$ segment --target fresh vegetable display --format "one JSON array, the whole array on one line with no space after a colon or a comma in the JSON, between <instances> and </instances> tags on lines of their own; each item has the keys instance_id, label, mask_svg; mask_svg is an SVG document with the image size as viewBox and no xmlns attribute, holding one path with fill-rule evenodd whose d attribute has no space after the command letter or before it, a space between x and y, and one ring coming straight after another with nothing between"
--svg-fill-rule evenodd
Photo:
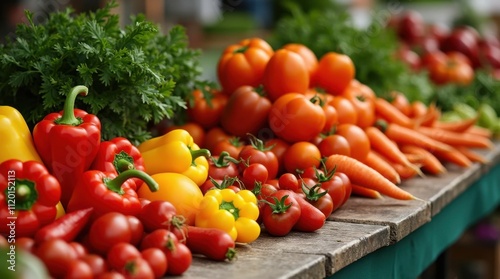
<instances>
[{"instance_id":1,"label":"fresh vegetable display","mask_svg":"<svg viewBox=\"0 0 500 279\"><path fill-rule=\"evenodd\" d=\"M221 87L199 81L192 53L173 37L168 42L151 30L152 26L139 18L112 42L123 46L122 55L139 59L131 64L129 80L137 85L123 84L123 57L114 62L115 68L95 64L95 38L107 42L116 19L108 14L111 5L87 18L83 15L69 21L67 13L54 13L47 26L60 22L64 25L93 30L90 42L81 43L76 68L82 79L51 73L52 84L35 86L33 90L44 100L28 120L16 106L0 106L0 135L3 140L0 155L0 218L7 224L10 216L16 216L16 246L39 259L52 278L108 278L161 278L186 274L195 258L216 262L236 261L240 247L250 247L262 234L278 239L291 234L318 234L333 214L342 214L343 206L352 199L371 199L380 204L394 199L400 207L421 198L405 187L405 182L417 177L444 176L450 166L464 168L488 162L479 151L495 148L495 137L500 130L496 103L477 99L474 107L467 99L450 107L434 96L452 88L467 88L480 81L496 86L492 80L486 81L471 53L451 48L454 34L443 43L449 51L426 57L427 69L407 68L399 59L390 33L367 39L372 44L367 52L351 45L366 32L352 29L345 21L336 26L330 14L321 19L317 14L304 15L296 10L297 19L287 19L277 25L276 34L269 42L260 37L250 37L226 46L214 68ZM17 97L23 87L34 82L29 66L12 72L12 82L0 86L0 90L20 89L13 96ZM0 67L8 69L17 56L15 42L1 48L5 55L0 59ZM421 29L392 34L413 45L420 43ZM48 31L28 20L28 25L20 29L21 36L30 29L43 33ZM0 227L1 239L10 239L9 226ZM119 90L128 107L114 103ZM72 47L58 44L56 38L52 38L55 51ZM304 32L293 32L299 22L307 27ZM61 103L58 97L64 97L64 110L53 112ZM28 37L20 37L17 42L29 46ZM152 41L149 45L138 46L143 37ZM160 120L166 120L159 126L150 125ZM35 124L31 131L26 119ZM78 83L68 85L66 78ZM404 26L413 20L403 19ZM164 58L176 51L175 57ZM175 115L175 121L165 119Z\"/></svg>"}]
</instances>

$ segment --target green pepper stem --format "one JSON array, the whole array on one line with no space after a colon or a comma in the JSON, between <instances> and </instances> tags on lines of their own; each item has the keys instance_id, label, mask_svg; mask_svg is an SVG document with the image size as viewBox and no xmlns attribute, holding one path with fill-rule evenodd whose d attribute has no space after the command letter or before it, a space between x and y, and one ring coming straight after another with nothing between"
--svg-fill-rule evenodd
<instances>
[{"instance_id":1,"label":"green pepper stem","mask_svg":"<svg viewBox=\"0 0 500 279\"><path fill-rule=\"evenodd\" d=\"M35 183L29 180L15 180L16 184L15 196L16 200L15 209L18 210L30 210L37 200L38 198L38 193L35 187Z\"/></svg>"},{"instance_id":2,"label":"green pepper stem","mask_svg":"<svg viewBox=\"0 0 500 279\"><path fill-rule=\"evenodd\" d=\"M129 162L128 160L124 159L120 159L116 162L116 166L115 166L118 173L121 173L127 170L135 169L134 164Z\"/></svg>"},{"instance_id":3,"label":"green pepper stem","mask_svg":"<svg viewBox=\"0 0 500 279\"><path fill-rule=\"evenodd\" d=\"M69 94L67 96L64 105L62 117L57 120L57 124L62 124L76 126L80 125L82 121L75 116L74 113L74 108L75 102L77 95L81 94L85 96L88 94L88 88L85 86L80 85L78 86L73 87Z\"/></svg>"},{"instance_id":4,"label":"green pepper stem","mask_svg":"<svg viewBox=\"0 0 500 279\"><path fill-rule=\"evenodd\" d=\"M211 154L209 150L207 149L200 149L196 150L190 150L190 151L192 158L193 163L195 159L202 156L206 157L207 159L210 158Z\"/></svg>"},{"instance_id":5,"label":"green pepper stem","mask_svg":"<svg viewBox=\"0 0 500 279\"><path fill-rule=\"evenodd\" d=\"M117 177L111 180L105 181L107 188L119 194L122 190L122 186L125 181L131 178L138 178L144 181L148 185L149 189L153 192L158 191L159 187L158 183L148 174L142 171L134 169L130 169L120 173Z\"/></svg>"}]
</instances>

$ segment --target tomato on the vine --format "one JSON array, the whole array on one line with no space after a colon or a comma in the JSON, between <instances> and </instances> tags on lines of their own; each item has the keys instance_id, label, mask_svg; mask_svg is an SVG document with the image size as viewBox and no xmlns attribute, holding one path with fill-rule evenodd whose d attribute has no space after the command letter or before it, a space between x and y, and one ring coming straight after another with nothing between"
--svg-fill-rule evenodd
<instances>
[{"instance_id":1,"label":"tomato on the vine","mask_svg":"<svg viewBox=\"0 0 500 279\"><path fill-rule=\"evenodd\" d=\"M218 62L217 69L217 75L220 83L225 94L230 95L239 87L243 85L247 85L255 87L262 83L266 66L274 52L271 46L265 41L259 38L249 38L241 41L237 44L229 45L223 52Z\"/></svg>"},{"instance_id":2,"label":"tomato on the vine","mask_svg":"<svg viewBox=\"0 0 500 279\"><path fill-rule=\"evenodd\" d=\"M301 215L301 209L295 197L291 195L291 191L285 190L278 190L266 199L267 202L264 205L262 209L262 222L266 230L270 235L277 236L283 236L287 235L298 221Z\"/></svg>"},{"instance_id":3,"label":"tomato on the vine","mask_svg":"<svg viewBox=\"0 0 500 279\"><path fill-rule=\"evenodd\" d=\"M279 137L291 143L302 141L309 141L318 135L324 128L326 121L326 117L322 108L315 98L309 99L302 94L294 93L288 93L278 98L273 104L269 116L269 125L273 132Z\"/></svg>"},{"instance_id":4,"label":"tomato on the vine","mask_svg":"<svg viewBox=\"0 0 500 279\"><path fill-rule=\"evenodd\" d=\"M263 141L257 138L252 136L250 139L250 144L243 147L243 148L239 154L240 164L240 170L244 169L246 166L255 163L259 163L265 166L268 172L268 179L273 179L277 176L278 172L279 163L276 155L272 152L270 148L265 146Z\"/></svg>"},{"instance_id":5,"label":"tomato on the vine","mask_svg":"<svg viewBox=\"0 0 500 279\"><path fill-rule=\"evenodd\" d=\"M252 163L242 169L241 180L245 186L245 189L252 190L254 189L255 183L261 183L261 184L265 183L268 179L269 174L267 169L263 164L259 163Z\"/></svg>"},{"instance_id":6,"label":"tomato on the vine","mask_svg":"<svg viewBox=\"0 0 500 279\"><path fill-rule=\"evenodd\" d=\"M290 172L286 172L288 173L284 173L279 177L278 181L280 189L293 191L294 192L299 192L300 188L299 180L295 174Z\"/></svg>"},{"instance_id":7,"label":"tomato on the vine","mask_svg":"<svg viewBox=\"0 0 500 279\"><path fill-rule=\"evenodd\" d=\"M282 95L293 92L298 93L305 93L309 87L310 81L308 69L302 57L298 54L296 52L285 49L279 49L274 54L269 61L265 69L263 81L264 88L270 100L274 102L276 100Z\"/></svg>"},{"instance_id":8,"label":"tomato on the vine","mask_svg":"<svg viewBox=\"0 0 500 279\"><path fill-rule=\"evenodd\" d=\"M270 109L271 109L271 101L266 97L265 97L260 89L245 85L245 86L238 87L230 97L222 113L221 120L221 125L225 131L234 136L243 137L247 135L248 133L256 135L261 129L265 127Z\"/></svg>"}]
</instances>

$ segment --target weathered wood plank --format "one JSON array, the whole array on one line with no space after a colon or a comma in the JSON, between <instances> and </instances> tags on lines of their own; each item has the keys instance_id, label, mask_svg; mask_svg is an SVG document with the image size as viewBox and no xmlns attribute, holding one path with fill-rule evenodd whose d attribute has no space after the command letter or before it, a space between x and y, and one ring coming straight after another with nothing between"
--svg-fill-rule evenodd
<instances>
[{"instance_id":1,"label":"weathered wood plank","mask_svg":"<svg viewBox=\"0 0 500 279\"><path fill-rule=\"evenodd\" d=\"M326 256L326 275L330 275L353 262L370 253L382 247L389 245L389 228L385 226L358 224L342 223L327 221L323 228L313 233L307 233L293 232L285 237L273 237L263 232L257 241L251 244L252 249L259 250L273 251L285 253L318 254Z\"/></svg>"}]
</instances>

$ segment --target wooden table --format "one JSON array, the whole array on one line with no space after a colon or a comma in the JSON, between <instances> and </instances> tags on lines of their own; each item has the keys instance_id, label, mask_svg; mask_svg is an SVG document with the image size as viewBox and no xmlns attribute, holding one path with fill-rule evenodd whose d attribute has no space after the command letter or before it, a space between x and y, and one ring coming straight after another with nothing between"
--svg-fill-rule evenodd
<instances>
[{"instance_id":1,"label":"wooden table","mask_svg":"<svg viewBox=\"0 0 500 279\"><path fill-rule=\"evenodd\" d=\"M423 200L403 201L386 198L380 200L352 197L343 207L332 214L323 228L313 233L302 233L294 232L284 237L271 237L264 232L254 243L237 247L238 258L231 262L216 262L196 257L188 271L181 277L185 279L200 278L257 278L261 279L270 278L364 278L415 278L424 270L472 224L490 212L500 204L500 142L497 142L494 149L482 153L491 161L484 165L475 164L471 167L464 169L449 165L447 174L440 176L428 176L424 178L415 178L404 182L401 187Z\"/></svg>"}]
</instances>

